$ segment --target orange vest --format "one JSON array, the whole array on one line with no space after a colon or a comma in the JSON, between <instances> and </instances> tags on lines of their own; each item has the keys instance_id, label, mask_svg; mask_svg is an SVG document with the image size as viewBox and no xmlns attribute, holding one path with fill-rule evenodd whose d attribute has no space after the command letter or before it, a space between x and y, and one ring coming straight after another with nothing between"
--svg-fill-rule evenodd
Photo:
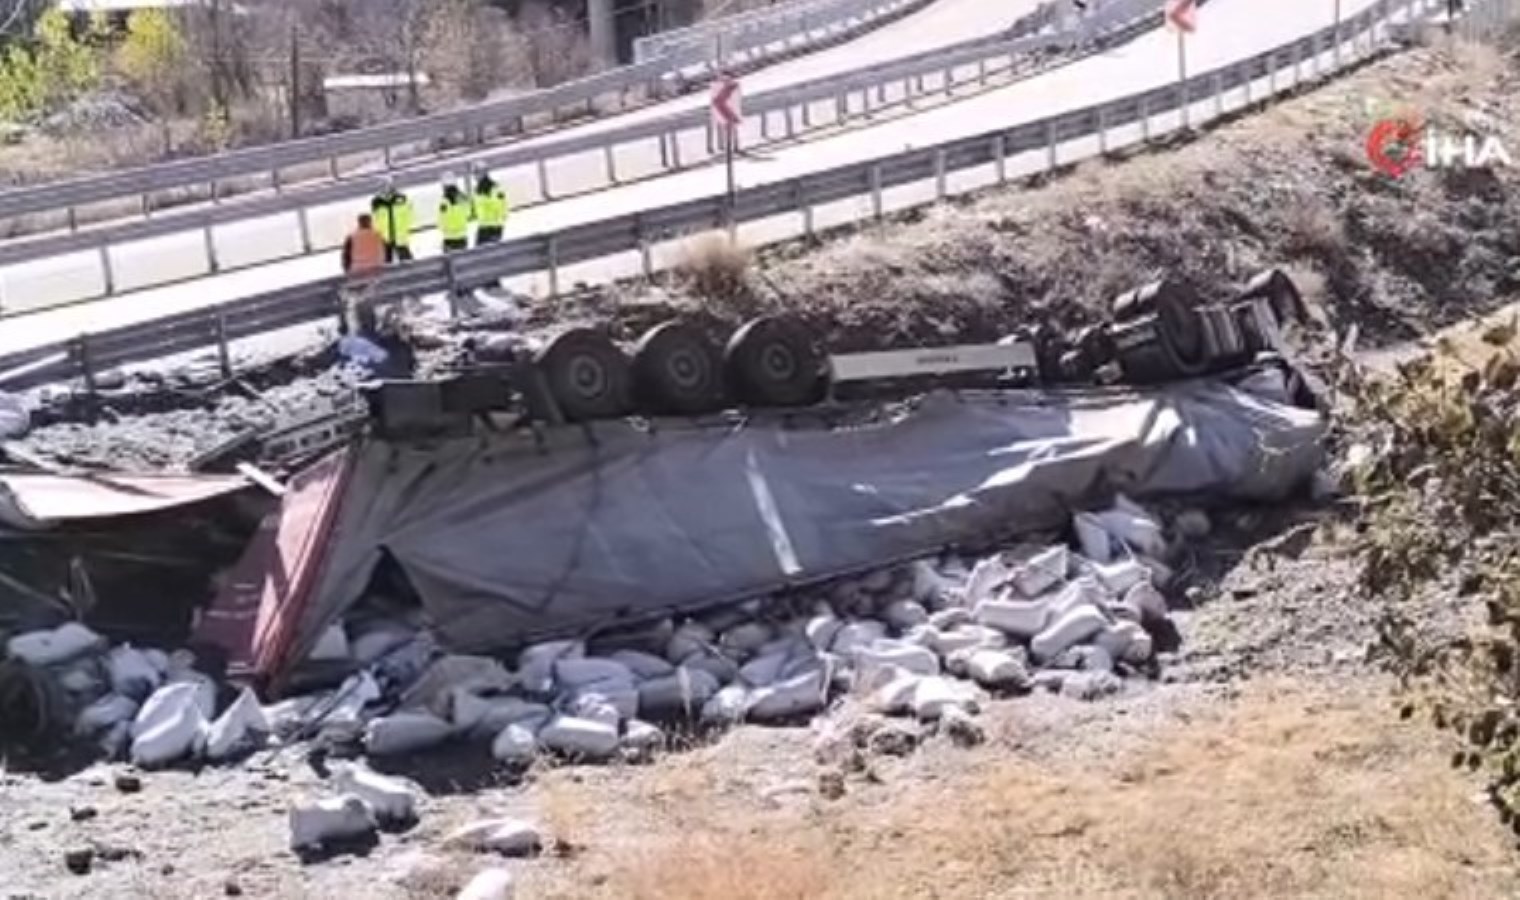
<instances>
[{"instance_id":1,"label":"orange vest","mask_svg":"<svg viewBox=\"0 0 1520 900\"><path fill-rule=\"evenodd\" d=\"M350 236L350 257L349 274L362 274L382 269L385 265L385 246L378 232L372 229L358 228Z\"/></svg>"}]
</instances>

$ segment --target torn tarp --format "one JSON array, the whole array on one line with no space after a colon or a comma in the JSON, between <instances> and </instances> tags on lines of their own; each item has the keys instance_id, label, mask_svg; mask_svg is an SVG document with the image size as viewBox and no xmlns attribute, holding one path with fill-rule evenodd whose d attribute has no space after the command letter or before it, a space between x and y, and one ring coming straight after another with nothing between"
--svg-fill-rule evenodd
<instances>
[{"instance_id":1,"label":"torn tarp","mask_svg":"<svg viewBox=\"0 0 1520 900\"><path fill-rule=\"evenodd\" d=\"M357 451L322 575L307 603L283 605L280 617L300 616L277 646L254 652L271 674L298 661L326 626L363 595L380 558L388 553L414 587L444 641L460 653L499 650L538 638L757 594L990 536L1056 526L1086 497L1116 487L1134 496L1204 492L1235 498L1274 498L1305 480L1320 462L1321 415L1215 379L1147 391L1099 390L932 396L887 421L842 428L803 423L808 414L753 419L741 426L664 423L653 431L614 421L595 425L593 443L581 429L553 429L542 445L525 433L412 447L371 440Z\"/></svg>"},{"instance_id":2,"label":"torn tarp","mask_svg":"<svg viewBox=\"0 0 1520 900\"><path fill-rule=\"evenodd\" d=\"M27 471L23 472L0 472L0 524L21 529L40 529L61 523L103 519L162 511L198 503L233 493L249 486L249 480L240 476L202 475L129 475L113 473L61 474Z\"/></svg>"},{"instance_id":3,"label":"torn tarp","mask_svg":"<svg viewBox=\"0 0 1520 900\"><path fill-rule=\"evenodd\" d=\"M246 541L251 530L249 518L263 497L243 490L250 482L237 476L149 476L94 473L75 476L32 472L0 472L0 629L49 627L67 619L79 619L118 639L176 641L185 639L194 608L210 599L212 577Z\"/></svg>"}]
</instances>

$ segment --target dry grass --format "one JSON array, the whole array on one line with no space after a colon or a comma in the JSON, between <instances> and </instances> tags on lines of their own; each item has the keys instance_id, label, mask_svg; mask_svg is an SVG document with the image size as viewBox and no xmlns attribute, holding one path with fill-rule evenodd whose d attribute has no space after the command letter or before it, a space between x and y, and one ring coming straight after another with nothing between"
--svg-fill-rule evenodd
<instances>
[{"instance_id":1,"label":"dry grass","mask_svg":"<svg viewBox=\"0 0 1520 900\"><path fill-rule=\"evenodd\" d=\"M748 274L753 263L753 252L721 230L694 236L683 243L674 267L677 276L685 281L693 293L705 299L730 300L744 292Z\"/></svg>"},{"instance_id":2,"label":"dry grass","mask_svg":"<svg viewBox=\"0 0 1520 900\"><path fill-rule=\"evenodd\" d=\"M1366 692L1336 698L1299 687L1259 684L1216 716L1169 730L1140 752L1099 765L1030 763L990 748L952 778L893 786L889 805L860 791L835 805L812 804L802 810L665 823L624 840L602 839L538 896L737 900L1041 897L1081 898L1500 897L1515 874L1501 833L1471 797L1475 787L1445 766L1445 756L1421 726L1397 724L1382 696Z\"/></svg>"},{"instance_id":3,"label":"dry grass","mask_svg":"<svg viewBox=\"0 0 1520 900\"><path fill-rule=\"evenodd\" d=\"M1342 221L1333 208L1324 200L1308 194L1301 194L1283 209L1283 250L1293 258L1333 265L1344 257L1349 247L1348 238Z\"/></svg>"}]
</instances>

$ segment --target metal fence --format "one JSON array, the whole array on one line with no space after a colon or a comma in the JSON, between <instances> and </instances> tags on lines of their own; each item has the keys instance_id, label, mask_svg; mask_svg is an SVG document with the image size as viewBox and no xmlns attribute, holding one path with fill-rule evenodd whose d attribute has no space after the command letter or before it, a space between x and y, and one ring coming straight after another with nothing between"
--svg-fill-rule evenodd
<instances>
[{"instance_id":1,"label":"metal fence","mask_svg":"<svg viewBox=\"0 0 1520 900\"><path fill-rule=\"evenodd\" d=\"M927 95L953 92L958 87L1024 71L1041 63L1060 61L1044 51L1093 52L1159 23L1161 0L1109 0L1067 30L1052 30L1058 8L1050 3L1017 21L1006 35L980 38L807 83L760 93L746 99L747 132L739 137L746 147L776 139L789 139L804 130L831 126ZM278 194L271 194L65 234L57 234L0 244L0 267L93 250L98 253L101 293L65 298L60 304L115 293L117 288L111 248L177 233L203 231L203 273L226 271L219 258L215 227L283 214L294 215L300 245L272 256L242 255L245 267L334 247L341 235L315 236L308 210L351 200L379 188L379 175ZM475 163L492 171L532 168L537 194L544 201L567 195L553 184L550 166L556 161L599 152L603 161L603 184L568 192L575 193L621 183L615 157L617 147L659 142L659 170L673 171L715 157L719 149L704 107L629 126L520 148L510 147L474 158ZM394 177L402 188L433 184L444 173L458 169L457 159L410 167ZM706 133L698 151L683 151L682 136L694 131ZM175 279L168 277L130 286L135 290ZM430 223L428 208L422 207L420 226ZM28 312L42 307L34 302Z\"/></svg>"},{"instance_id":2,"label":"metal fence","mask_svg":"<svg viewBox=\"0 0 1520 900\"><path fill-rule=\"evenodd\" d=\"M62 180L0 192L0 219L67 210L70 229L76 227L75 209L115 199L142 198L143 213L151 212L151 197L168 192L206 189L213 200L219 197L219 185L232 180L267 176L273 189L282 189L281 172L298 167L327 164L331 177L338 178L338 160L360 154L382 154L388 168L396 148L434 145L450 136L466 142L484 143L491 134L523 132L526 121L539 117L556 118L563 110L589 110L610 98L625 108L631 95L662 97L680 88L681 80L707 77L719 67L703 46L691 45L654 58L511 99L376 126L219 154ZM796 44L826 43L923 6L932 0L840 0L806 20L808 32L790 35L786 47L751 25L713 23L718 34L734 28L734 35L724 40L732 49L756 58L793 51ZM765 11L777 21L795 24L785 6Z\"/></svg>"},{"instance_id":3,"label":"metal fence","mask_svg":"<svg viewBox=\"0 0 1520 900\"><path fill-rule=\"evenodd\" d=\"M991 165L998 183L1008 181L1008 161L1020 154L1037 151L1047 172L1076 160L1058 158L1062 143L1095 135L1099 154L1113 149L1108 139L1112 130L1139 124L1144 141L1154 136L1150 125L1157 116L1205 107L1192 123L1225 115L1227 95L1244 93L1245 104L1254 104L1330 75L1386 46L1390 26L1417 21L1445 4L1443 0L1379 0L1374 5L1340 23L1243 60L1189 77L1185 84L1174 83L1091 106L937 145L739 191L733 211L735 222L746 223L793 213L801 215L803 231L811 232L815 208L845 199L870 198L870 216L883 215L885 190L932 181L934 199L947 197L949 174ZM344 279L334 278L262 294L214 307L0 357L0 384L21 385L73 377L91 378L90 372L215 347L228 367L228 342L335 316ZM653 272L652 248L661 241L723 226L728 212L724 196L710 196L463 253L409 263L381 274L369 293L376 302L395 302L420 295L467 290L519 275L548 271L552 288L562 267L635 250L641 254L645 274ZM1514 0L1478 0L1477 8Z\"/></svg>"}]
</instances>

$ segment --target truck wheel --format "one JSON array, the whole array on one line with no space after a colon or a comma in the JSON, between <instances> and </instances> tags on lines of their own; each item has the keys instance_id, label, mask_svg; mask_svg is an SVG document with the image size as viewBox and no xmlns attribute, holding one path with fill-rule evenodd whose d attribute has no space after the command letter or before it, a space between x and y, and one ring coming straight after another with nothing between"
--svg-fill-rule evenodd
<instances>
[{"instance_id":1,"label":"truck wheel","mask_svg":"<svg viewBox=\"0 0 1520 900\"><path fill-rule=\"evenodd\" d=\"M670 321L654 327L640 338L633 355L634 390L641 406L660 413L690 415L715 411L723 406L723 388L721 380L721 358L717 349L700 329L682 322Z\"/></svg>"},{"instance_id":2,"label":"truck wheel","mask_svg":"<svg viewBox=\"0 0 1520 900\"><path fill-rule=\"evenodd\" d=\"M567 420L575 422L621 417L630 411L632 373L625 354L604 334L589 328L575 328L558 335L539 351L535 360L560 411Z\"/></svg>"},{"instance_id":3,"label":"truck wheel","mask_svg":"<svg viewBox=\"0 0 1520 900\"><path fill-rule=\"evenodd\" d=\"M822 358L806 330L794 320L778 317L763 317L748 322L731 337L724 355L725 375L731 394L742 402L757 406L793 407L812 404L820 399L823 385Z\"/></svg>"}]
</instances>

